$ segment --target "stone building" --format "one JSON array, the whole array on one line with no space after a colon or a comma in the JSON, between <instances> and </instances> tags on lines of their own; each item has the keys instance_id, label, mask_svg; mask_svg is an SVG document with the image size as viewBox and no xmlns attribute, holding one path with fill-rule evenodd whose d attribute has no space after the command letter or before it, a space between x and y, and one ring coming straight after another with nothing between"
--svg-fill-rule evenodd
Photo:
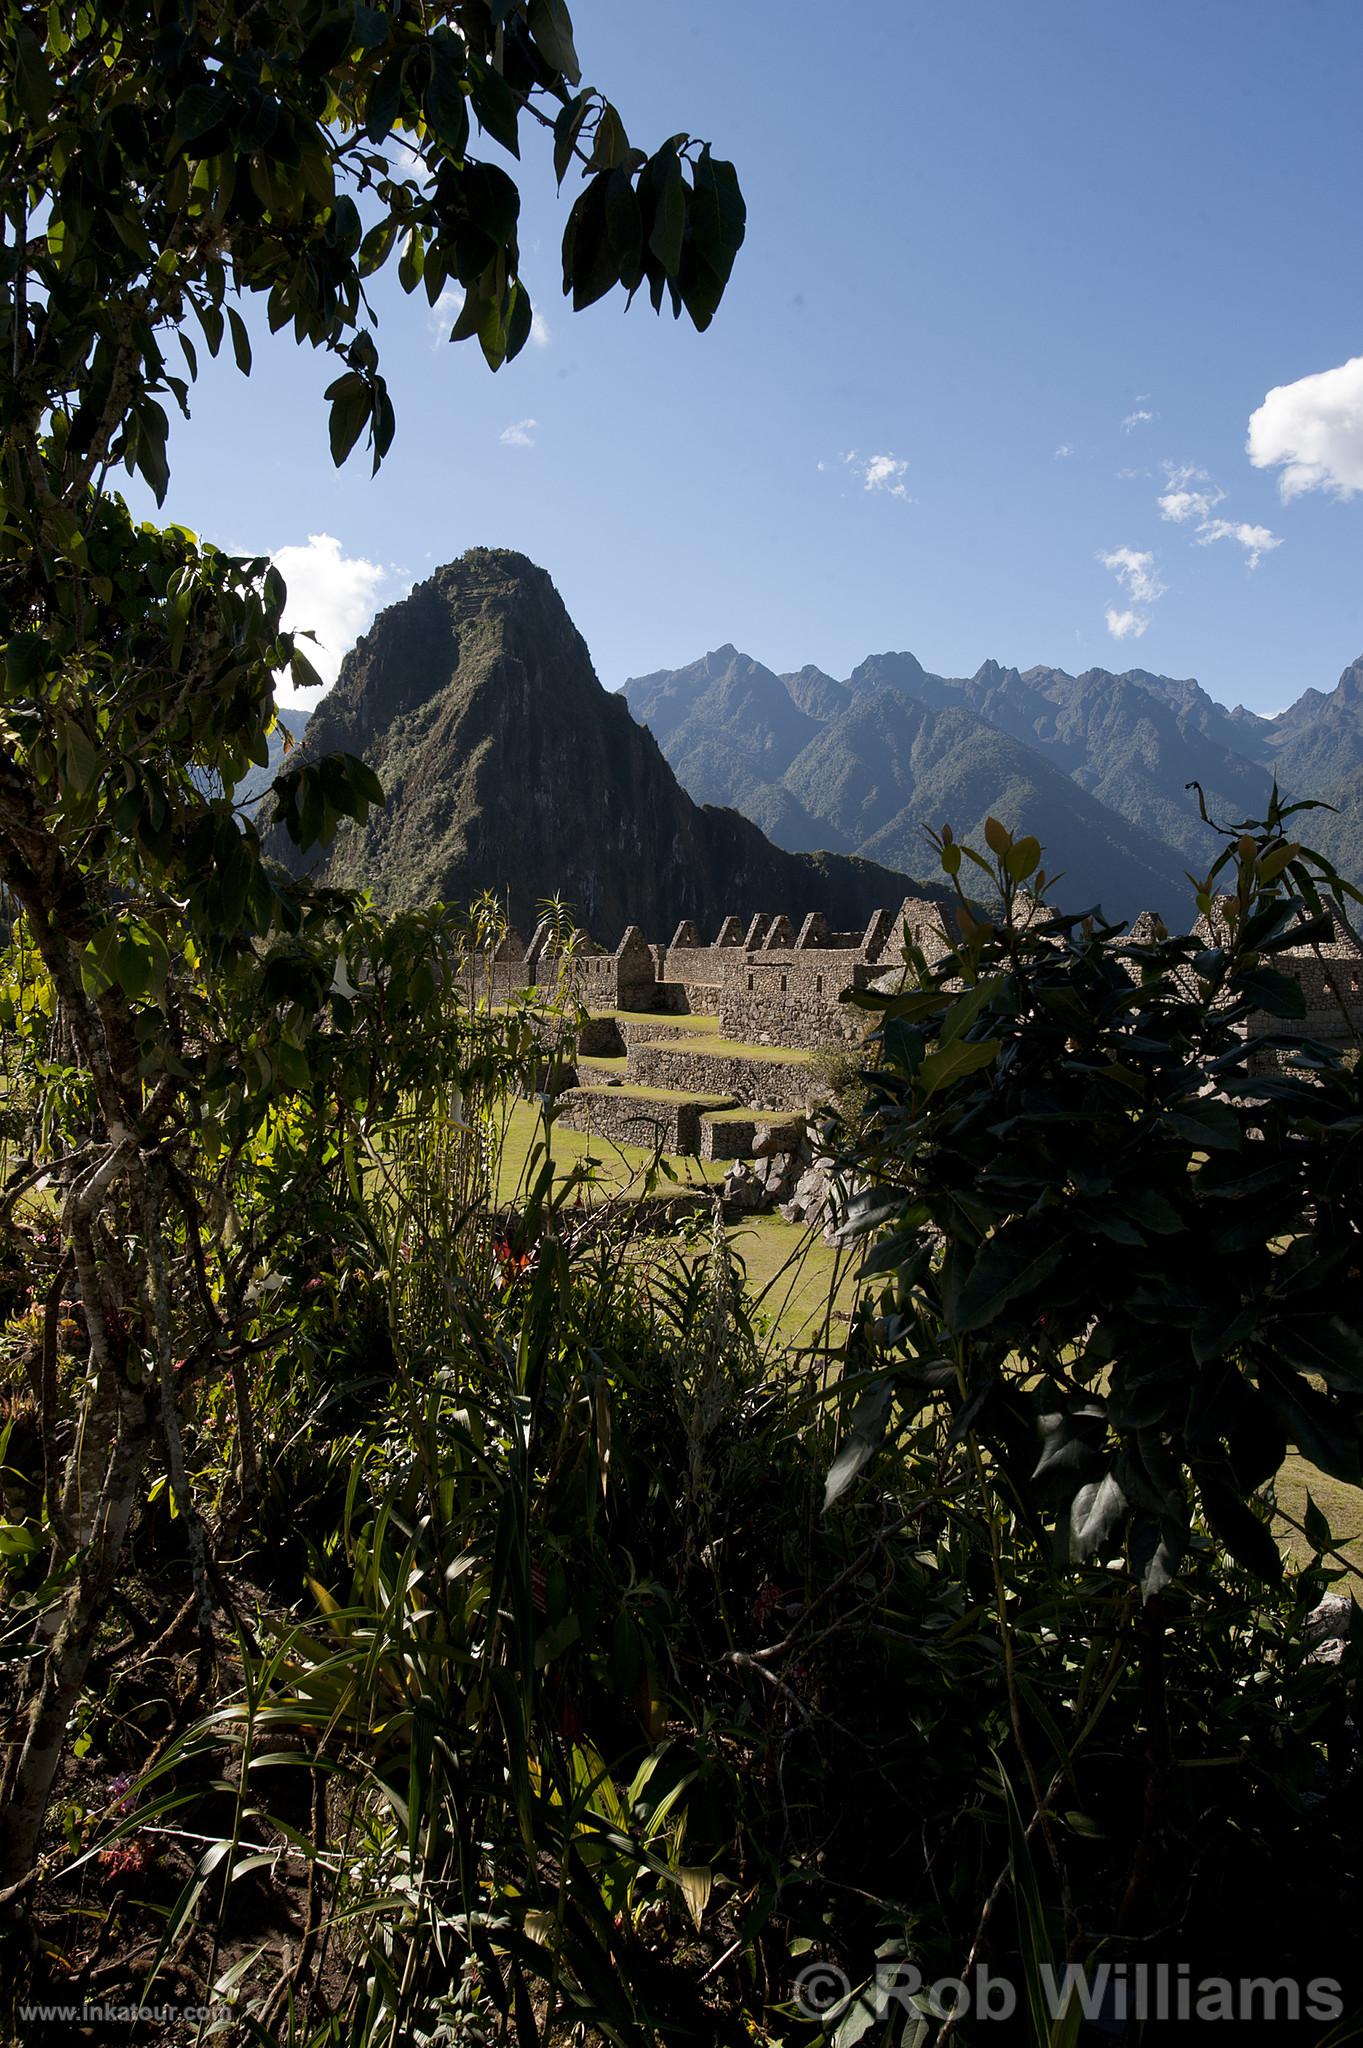
<instances>
[{"instance_id":1,"label":"stone building","mask_svg":"<svg viewBox=\"0 0 1363 2048\"><path fill-rule=\"evenodd\" d=\"M728 916L709 942L691 919L679 923L668 944L649 943L638 926L630 926L612 952L581 931L560 947L546 921L525 946L513 932L498 945L491 967L493 990L499 998L524 989L553 989L565 980L588 1011L663 1017L717 1017L720 1037L747 1045L815 1050L858 1040L864 1027L863 1013L839 1000L845 991L887 985L887 979L901 971L906 937L933 964L951 948L940 905L910 896L895 910L876 911L862 932L838 932L817 911L806 915L798 929L783 915L759 913L744 923ZM1351 1043L1363 1027L1363 951L1343 923L1336 923L1332 938L1315 947L1294 948L1273 956L1272 965L1297 977L1307 995L1307 1018L1294 1027L1332 1044ZM1131 926L1127 942L1156 941L1165 929L1153 913L1145 912ZM1215 911L1195 928L1210 946L1223 937ZM1262 1016L1251 1020L1250 1031L1272 1031L1278 1021Z\"/></svg>"},{"instance_id":2,"label":"stone building","mask_svg":"<svg viewBox=\"0 0 1363 2048\"><path fill-rule=\"evenodd\" d=\"M839 1001L845 990L866 987L900 962L905 931L935 959L947 947L939 909L923 899L909 898L895 912L876 911L863 931L837 932L817 911L807 915L797 930L784 915L757 914L744 927L735 916L726 918L712 941L706 942L694 921L681 922L666 945L648 944L637 926L630 926L613 952L608 952L586 933L576 932L569 947L556 946L549 925L540 925L526 948L508 939L498 947L494 962L495 992L501 998L518 990L555 987L565 979L588 1010L718 1017L721 1036L749 1043L812 1049L860 1036L858 1014Z\"/></svg>"}]
</instances>

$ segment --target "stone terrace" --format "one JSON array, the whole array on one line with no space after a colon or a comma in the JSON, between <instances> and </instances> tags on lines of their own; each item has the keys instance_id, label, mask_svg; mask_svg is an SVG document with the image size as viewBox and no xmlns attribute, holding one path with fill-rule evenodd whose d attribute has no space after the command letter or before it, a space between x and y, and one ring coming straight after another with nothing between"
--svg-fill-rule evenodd
<instances>
[{"instance_id":1,"label":"stone terrace","mask_svg":"<svg viewBox=\"0 0 1363 2048\"><path fill-rule=\"evenodd\" d=\"M736 1043L812 1050L858 1038L859 1018L838 1000L845 990L867 986L896 962L905 928L932 958L946 949L937 907L923 899L908 898L897 911L876 911L863 932L835 932L819 913L810 913L797 930L784 915L757 914L746 925L727 917L713 941L705 944L695 923L683 920L667 945L648 944L638 926L630 926L613 952L608 952L586 933L577 933L567 953L556 950L547 924L538 928L527 947L513 932L498 946L493 972L497 994L556 984L564 976L588 1010L652 1015L661 1018L718 1018L718 1035Z\"/></svg>"},{"instance_id":2,"label":"stone terrace","mask_svg":"<svg viewBox=\"0 0 1363 2048\"><path fill-rule=\"evenodd\" d=\"M498 947L493 970L497 994L569 983L590 1016L579 1036L577 1063L554 1077L563 1122L608 1138L711 1158L750 1156L764 1129L778 1119L802 1121L819 1097L822 1081L812 1054L857 1042L864 1025L860 1013L839 1000L844 992L880 983L899 966L906 937L933 962L950 949L936 905L911 897L896 912L878 911L862 932L835 932L818 912L807 915L798 930L783 916L727 917L709 944L692 921L682 921L666 946L649 943L634 925L611 953L580 932L565 951L556 950L547 924L526 945L513 934ZM1294 948L1274 956L1273 965L1296 976L1307 996L1306 1031L1330 1043L1348 1044L1363 1025L1363 954L1347 929L1317 950ZM1147 912L1132 925L1130 937L1139 943L1162 929ZM1207 943L1216 944L1215 919L1204 922ZM1272 1028L1273 1019L1255 1018L1251 1030Z\"/></svg>"}]
</instances>

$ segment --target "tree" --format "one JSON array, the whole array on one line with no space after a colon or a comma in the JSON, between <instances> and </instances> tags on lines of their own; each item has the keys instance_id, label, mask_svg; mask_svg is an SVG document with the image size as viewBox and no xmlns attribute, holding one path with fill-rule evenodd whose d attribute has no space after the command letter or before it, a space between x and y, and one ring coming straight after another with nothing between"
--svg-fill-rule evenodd
<instances>
[{"instance_id":1,"label":"tree","mask_svg":"<svg viewBox=\"0 0 1363 2048\"><path fill-rule=\"evenodd\" d=\"M171 403L187 414L201 344L251 370L243 296L263 296L270 327L333 356L329 438L339 464L365 435L377 469L396 431L366 286L386 265L433 304L448 283L464 294L451 339L476 337L492 369L516 355L530 333L531 304L519 271L515 180L473 152L477 135L518 157L523 133L544 127L559 178L583 175L564 230L563 277L575 308L640 286L705 328L720 301L745 225L734 169L682 134L648 155L632 146L615 107L582 84L564 0L455 0L446 5L265 1L246 9L168 0L142 11L93 0L43 10L3 0L0 16L0 657L0 881L55 995L73 1113L61 1183L61 1252L47 1282L48 1330L74 1273L90 1354L70 1433L57 1430L51 1342L39 1370L49 1565L33 1644L37 1679L5 1778L11 1818L0 1883L23 1885L32 1869L47 1801L148 1461L160 1448L190 1534L202 1604L212 1561L184 1479L176 1372L190 1299L226 1358L236 1340L219 1313L200 1202L226 1117L238 1134L267 1116L285 1088L316 1098L328 1034L346 1023L343 905L278 877L230 795L249 763L267 762L275 671L315 680L280 621L285 587L266 562L231 559L183 530L136 523L108 483L119 464L165 497ZM345 756L285 772L275 783L278 814L299 843L316 843L383 795L365 764ZM45 1164L40 1157L6 1194L5 1213Z\"/></svg>"},{"instance_id":2,"label":"tree","mask_svg":"<svg viewBox=\"0 0 1363 2048\"><path fill-rule=\"evenodd\" d=\"M888 1422L946 1400L959 1438L979 1439L1014 1510L1066 1560L1125 1558L1147 1602L1169 1583L1193 1538L1194 1514L1244 1567L1270 1579L1282 1568L1257 1500L1293 1444L1313 1466L1363 1486L1363 1209L1350 1165L1362 1117L1359 1063L1295 1028L1306 1013L1301 982L1274 962L1330 939L1358 891L1287 832L1293 811L1275 796L1267 823L1233 833L1197 898L1211 932L1126 934L1089 916L1054 914L1024 886L1038 876L1041 847L989 821L989 857L940 835L941 864L960 892L954 941L934 966L914 953L904 991L851 998L876 1013L872 1107L855 1149L855 1166L872 1180L853 1229L878 1232L872 1267L888 1274L885 1366L840 1479L851 1476ZM1001 908L988 920L960 888L963 855L983 870Z\"/></svg>"}]
</instances>

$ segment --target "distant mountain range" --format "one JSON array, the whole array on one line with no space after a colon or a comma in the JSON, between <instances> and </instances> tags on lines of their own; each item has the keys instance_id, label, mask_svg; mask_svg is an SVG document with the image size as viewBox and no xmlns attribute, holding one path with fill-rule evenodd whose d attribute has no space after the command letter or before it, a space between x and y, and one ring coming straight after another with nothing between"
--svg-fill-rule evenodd
<instances>
[{"instance_id":1,"label":"distant mountain range","mask_svg":"<svg viewBox=\"0 0 1363 2048\"><path fill-rule=\"evenodd\" d=\"M531 929L543 899L559 894L600 942L613 945L629 922L665 943L681 917L695 917L710 936L724 917L781 912L794 919L820 909L839 930L864 926L874 908L893 908L918 887L905 873L842 853L779 848L738 811L698 804L682 789L652 735L636 723L624 698L605 690L549 576L518 553L474 548L378 615L307 724L302 758L341 750L362 755L379 774L389 799L362 827L346 824L314 871L337 887L369 887L380 904L467 903L485 889L496 890L523 931ZM295 866L295 850L275 831L270 851Z\"/></svg>"},{"instance_id":2,"label":"distant mountain range","mask_svg":"<svg viewBox=\"0 0 1363 2048\"><path fill-rule=\"evenodd\" d=\"M728 644L687 666L629 680L622 694L654 735L685 788L699 801L733 805L791 850L824 847L909 869L924 867L924 825L950 823L958 837L977 837L988 814L1043 839L1048 869L1066 874L1061 897L1070 907L1097 901L1110 915L1129 916L1145 906L1179 918L1191 899L1186 870L1204 874L1223 843L1201 819L1192 783L1200 784L1210 816L1224 825L1263 815L1274 776L1286 793L1332 801L1341 814L1309 813L1301 830L1356 881L1363 875L1363 658L1346 670L1332 693L1310 690L1273 720L1218 704L1194 681L1093 669L1077 677L1055 668L1007 669L990 660L970 679L932 675L908 652L871 656L841 682L813 667L780 676Z\"/></svg>"}]
</instances>

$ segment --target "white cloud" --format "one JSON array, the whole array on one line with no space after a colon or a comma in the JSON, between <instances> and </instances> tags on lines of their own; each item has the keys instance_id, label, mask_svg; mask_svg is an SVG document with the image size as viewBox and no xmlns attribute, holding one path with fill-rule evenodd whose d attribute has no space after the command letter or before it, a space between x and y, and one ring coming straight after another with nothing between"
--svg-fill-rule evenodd
<instances>
[{"instance_id":1,"label":"white cloud","mask_svg":"<svg viewBox=\"0 0 1363 2048\"><path fill-rule=\"evenodd\" d=\"M1212 480L1206 471L1192 464L1178 465L1166 462L1164 468L1167 486L1158 501L1162 517L1178 524L1192 519L1205 521L1214 507L1224 501L1227 493Z\"/></svg>"},{"instance_id":2,"label":"white cloud","mask_svg":"<svg viewBox=\"0 0 1363 2048\"><path fill-rule=\"evenodd\" d=\"M275 552L272 559L287 583L287 598L283 613L283 627L296 632L308 630L316 635L316 642L304 640L300 646L327 686L334 683L342 657L369 624L381 589L390 572L383 566L361 557L346 557L337 538L326 533L309 535L306 545L285 546ZM310 703L314 693L300 693L282 680L276 693L284 703Z\"/></svg>"},{"instance_id":3,"label":"white cloud","mask_svg":"<svg viewBox=\"0 0 1363 2048\"><path fill-rule=\"evenodd\" d=\"M529 340L532 345L541 349L549 347L552 340L552 331L547 321L539 311L535 310L532 314L532 319Z\"/></svg>"},{"instance_id":4,"label":"white cloud","mask_svg":"<svg viewBox=\"0 0 1363 2048\"><path fill-rule=\"evenodd\" d=\"M1153 411L1143 408L1138 408L1127 415L1122 422L1122 432L1131 433L1137 426L1153 421L1157 416Z\"/></svg>"},{"instance_id":5,"label":"white cloud","mask_svg":"<svg viewBox=\"0 0 1363 2048\"><path fill-rule=\"evenodd\" d=\"M463 307L465 295L462 289L457 287L446 287L438 296L427 313L427 325L432 337L432 349L437 350L448 340L449 334Z\"/></svg>"},{"instance_id":6,"label":"white cloud","mask_svg":"<svg viewBox=\"0 0 1363 2048\"><path fill-rule=\"evenodd\" d=\"M1199 545L1206 545L1225 539L1232 539L1245 550L1248 567L1252 569L1257 567L1263 555L1282 545L1282 539L1265 526L1223 519L1205 520L1196 536Z\"/></svg>"},{"instance_id":7,"label":"white cloud","mask_svg":"<svg viewBox=\"0 0 1363 2048\"><path fill-rule=\"evenodd\" d=\"M530 448L534 446L539 423L535 418L527 418L507 426L499 436L500 442L507 447Z\"/></svg>"},{"instance_id":8,"label":"white cloud","mask_svg":"<svg viewBox=\"0 0 1363 2048\"><path fill-rule=\"evenodd\" d=\"M1099 554L1098 560L1116 576L1131 603L1128 609L1107 608L1105 616L1109 632L1117 639L1138 638L1144 634L1150 622L1148 612L1135 608L1152 606L1166 591L1156 571L1153 553L1122 547Z\"/></svg>"},{"instance_id":9,"label":"white cloud","mask_svg":"<svg viewBox=\"0 0 1363 2048\"><path fill-rule=\"evenodd\" d=\"M1117 578L1132 601L1139 604L1154 604L1165 592L1166 586L1160 581L1155 569L1153 553L1122 547L1099 555L1099 559Z\"/></svg>"},{"instance_id":10,"label":"white cloud","mask_svg":"<svg viewBox=\"0 0 1363 2048\"><path fill-rule=\"evenodd\" d=\"M1054 455L1054 459L1064 459L1072 456L1074 451L1072 444L1062 443L1055 448Z\"/></svg>"},{"instance_id":11,"label":"white cloud","mask_svg":"<svg viewBox=\"0 0 1363 2048\"><path fill-rule=\"evenodd\" d=\"M1166 488L1157 501L1163 518L1177 524L1196 522L1194 540L1204 546L1229 538L1244 549L1249 569L1257 568L1263 555L1281 545L1282 539L1265 526L1211 516L1228 495L1203 469L1191 464L1177 465L1165 462Z\"/></svg>"},{"instance_id":12,"label":"white cloud","mask_svg":"<svg viewBox=\"0 0 1363 2048\"><path fill-rule=\"evenodd\" d=\"M865 491L883 493L904 502L914 503L903 480L910 466L909 461L891 454L877 454L862 458L855 447L838 451L835 462L818 459L815 466L818 473L836 473L840 468L850 470Z\"/></svg>"},{"instance_id":13,"label":"white cloud","mask_svg":"<svg viewBox=\"0 0 1363 2048\"><path fill-rule=\"evenodd\" d=\"M1279 489L1284 503L1309 490L1325 490L1346 501L1363 489L1363 358L1362 354L1336 367L1272 389L1249 420L1247 451L1255 468L1280 468Z\"/></svg>"},{"instance_id":14,"label":"white cloud","mask_svg":"<svg viewBox=\"0 0 1363 2048\"><path fill-rule=\"evenodd\" d=\"M901 480L909 466L908 461L889 454L878 454L869 458L858 469L866 491L885 490L894 498L907 499L907 489Z\"/></svg>"}]
</instances>

